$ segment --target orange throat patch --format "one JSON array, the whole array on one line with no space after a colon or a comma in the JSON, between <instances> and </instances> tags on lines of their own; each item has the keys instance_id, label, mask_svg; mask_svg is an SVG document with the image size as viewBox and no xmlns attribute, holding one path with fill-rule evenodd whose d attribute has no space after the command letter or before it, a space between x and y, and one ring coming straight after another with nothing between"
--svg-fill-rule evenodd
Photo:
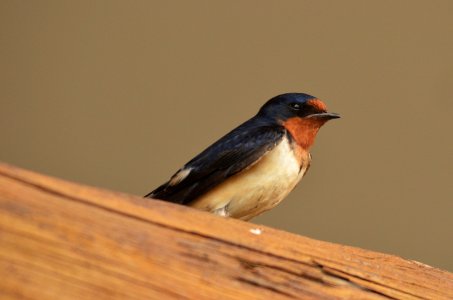
<instances>
[{"instance_id":1,"label":"orange throat patch","mask_svg":"<svg viewBox=\"0 0 453 300\"><path fill-rule=\"evenodd\" d=\"M320 128L327 121L325 120L313 118L311 119L307 119L296 117L287 120L282 124L288 131L299 146L308 151L313 144L317 133Z\"/></svg>"}]
</instances>

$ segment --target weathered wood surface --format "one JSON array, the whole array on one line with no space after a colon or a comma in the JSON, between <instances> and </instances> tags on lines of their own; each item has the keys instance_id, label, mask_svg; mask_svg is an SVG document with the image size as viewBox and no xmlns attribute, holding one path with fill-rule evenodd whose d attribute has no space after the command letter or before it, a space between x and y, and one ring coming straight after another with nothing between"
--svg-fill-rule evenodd
<instances>
[{"instance_id":1,"label":"weathered wood surface","mask_svg":"<svg viewBox=\"0 0 453 300\"><path fill-rule=\"evenodd\" d=\"M0 299L270 299L453 299L453 274L419 263L394 256L315 240L246 222L219 217L185 207L80 185L26 171L12 166L0 164ZM261 228L261 234L253 230Z\"/></svg>"}]
</instances>

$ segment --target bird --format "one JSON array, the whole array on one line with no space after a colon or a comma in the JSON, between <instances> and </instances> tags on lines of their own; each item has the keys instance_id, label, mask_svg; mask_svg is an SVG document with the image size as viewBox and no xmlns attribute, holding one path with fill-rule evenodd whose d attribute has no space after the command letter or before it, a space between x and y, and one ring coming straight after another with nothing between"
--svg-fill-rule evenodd
<instances>
[{"instance_id":1,"label":"bird","mask_svg":"<svg viewBox=\"0 0 453 300\"><path fill-rule=\"evenodd\" d=\"M257 114L234 129L208 147L178 170L168 181L149 193L145 197L181 204L226 217L248 220L278 205L296 186L309 169L311 161L310 149L320 128L329 120L339 118L339 114L328 112L325 103L316 97L303 93L286 93L271 98L260 108Z\"/></svg>"}]
</instances>

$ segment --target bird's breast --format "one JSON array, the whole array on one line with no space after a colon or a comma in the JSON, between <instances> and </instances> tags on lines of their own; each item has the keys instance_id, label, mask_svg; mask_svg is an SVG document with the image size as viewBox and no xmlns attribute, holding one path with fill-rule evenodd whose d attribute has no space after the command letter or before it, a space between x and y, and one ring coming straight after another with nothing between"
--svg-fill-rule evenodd
<instances>
[{"instance_id":1,"label":"bird's breast","mask_svg":"<svg viewBox=\"0 0 453 300\"><path fill-rule=\"evenodd\" d=\"M272 150L267 153L257 162L248 168L229 178L208 192L192 202L191 206L223 215L247 220L263 212L272 208L285 198L288 194L297 184L306 172L310 162L310 157L308 152L302 150L295 144L285 136Z\"/></svg>"}]
</instances>

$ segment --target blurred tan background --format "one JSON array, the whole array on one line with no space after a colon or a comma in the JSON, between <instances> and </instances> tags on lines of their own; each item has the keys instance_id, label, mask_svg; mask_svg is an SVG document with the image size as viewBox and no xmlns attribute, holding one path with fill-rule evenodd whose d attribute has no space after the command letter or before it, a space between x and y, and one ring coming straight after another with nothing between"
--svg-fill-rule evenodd
<instances>
[{"instance_id":1,"label":"blurred tan background","mask_svg":"<svg viewBox=\"0 0 453 300\"><path fill-rule=\"evenodd\" d=\"M298 188L277 208L252 221L319 239L395 254L453 271L453 146L453 1L93 1L3 1L0 6L0 160L62 178L139 195L143 195L168 179L173 172L215 140L256 113L264 101L282 92L307 92L324 100L332 111L340 113L344 118L329 123L321 130L314 148L312 167Z\"/></svg>"}]
</instances>

